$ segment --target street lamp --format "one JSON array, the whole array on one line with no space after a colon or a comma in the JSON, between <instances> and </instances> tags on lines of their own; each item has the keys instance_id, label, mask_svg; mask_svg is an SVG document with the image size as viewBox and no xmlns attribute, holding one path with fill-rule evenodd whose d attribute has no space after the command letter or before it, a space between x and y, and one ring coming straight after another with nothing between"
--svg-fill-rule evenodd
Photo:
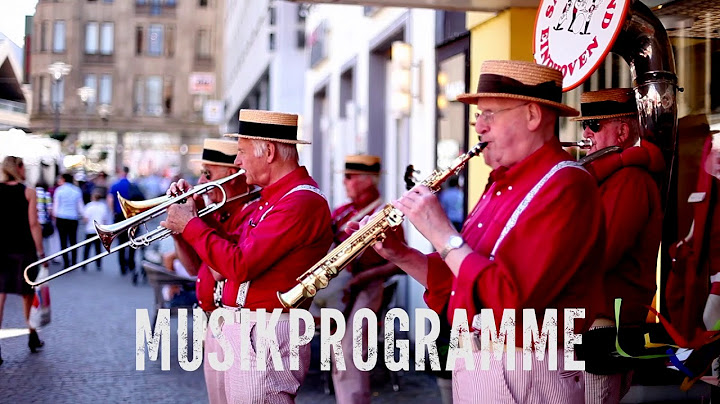
<instances>
[{"instance_id":1,"label":"street lamp","mask_svg":"<svg viewBox=\"0 0 720 404\"><path fill-rule=\"evenodd\" d=\"M53 79L55 96L54 99L55 124L54 133L54 138L59 138L59 128L60 118L59 114L60 104L60 82L63 78L65 76L69 74L72 66L63 62L55 62L48 66L48 71Z\"/></svg>"}]
</instances>

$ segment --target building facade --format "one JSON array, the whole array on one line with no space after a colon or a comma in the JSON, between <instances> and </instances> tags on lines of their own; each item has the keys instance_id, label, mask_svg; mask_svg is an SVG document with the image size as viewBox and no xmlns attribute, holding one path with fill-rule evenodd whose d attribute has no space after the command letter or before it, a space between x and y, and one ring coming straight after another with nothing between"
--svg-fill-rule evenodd
<instances>
[{"instance_id":1,"label":"building facade","mask_svg":"<svg viewBox=\"0 0 720 404\"><path fill-rule=\"evenodd\" d=\"M29 101L30 95L28 86L24 85L23 78L23 56L22 49L18 45L2 34L0 34L0 80L3 84L0 87L0 130L5 130L13 128L17 128L27 130L29 126Z\"/></svg>"},{"instance_id":2,"label":"building facade","mask_svg":"<svg viewBox=\"0 0 720 404\"><path fill-rule=\"evenodd\" d=\"M223 20L224 0L135 0L131 1L107 0L39 0L32 28L33 37L29 67L33 98L30 127L33 132L52 133L63 140L67 153L85 153L99 168L112 171L126 164L136 174L147 175L169 169L176 172L186 171L188 159L201 152L202 139L209 136L218 136L221 119Z\"/></svg>"},{"instance_id":3,"label":"building facade","mask_svg":"<svg viewBox=\"0 0 720 404\"><path fill-rule=\"evenodd\" d=\"M239 109L259 109L301 114L303 105L304 78L306 62L305 45L305 22L307 11L306 6L281 1L269 0L243 1L227 0L225 18L225 59L224 80L225 108L224 121L227 132L236 132L238 127Z\"/></svg>"},{"instance_id":4,"label":"building facade","mask_svg":"<svg viewBox=\"0 0 720 404\"><path fill-rule=\"evenodd\" d=\"M407 165L412 164L426 176L436 167L427 152L435 147L436 82L435 71L435 11L426 9L385 8L342 5L318 5L313 6L308 17L308 39L309 65L306 78L304 131L312 133L312 146L306 155L312 174L328 197L331 207L347 202L341 174L345 155L359 153L376 155L382 158L381 192L385 201L396 199L406 190L403 178ZM414 281L403 278L396 293L400 305L410 311L423 306L421 286ZM430 250L430 244L409 225L405 233L412 245L426 251Z\"/></svg>"}]
</instances>

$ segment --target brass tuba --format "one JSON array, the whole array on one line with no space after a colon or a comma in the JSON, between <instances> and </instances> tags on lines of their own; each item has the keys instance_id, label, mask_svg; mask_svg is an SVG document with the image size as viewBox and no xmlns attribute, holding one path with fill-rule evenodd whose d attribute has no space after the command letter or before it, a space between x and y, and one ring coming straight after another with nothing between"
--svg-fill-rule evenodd
<instances>
[{"instance_id":1,"label":"brass tuba","mask_svg":"<svg viewBox=\"0 0 720 404\"><path fill-rule=\"evenodd\" d=\"M665 195L670 188L669 179L672 173L677 141L676 133L677 127L677 80L674 57L667 32L659 20L648 7L638 0L634 0L629 10L624 25L611 50L623 58L629 65L635 93L641 131L641 141L650 141L661 149L666 163L667 171L660 181Z\"/></svg>"}]
</instances>

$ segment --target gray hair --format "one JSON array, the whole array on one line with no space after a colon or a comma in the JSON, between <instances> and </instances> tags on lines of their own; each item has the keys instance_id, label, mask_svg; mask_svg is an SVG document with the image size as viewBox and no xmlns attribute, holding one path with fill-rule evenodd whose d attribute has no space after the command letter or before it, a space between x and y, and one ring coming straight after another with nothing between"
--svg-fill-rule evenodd
<instances>
[{"instance_id":1,"label":"gray hair","mask_svg":"<svg viewBox=\"0 0 720 404\"><path fill-rule=\"evenodd\" d=\"M275 144L276 150L279 156L282 161L293 161L297 162L299 158L296 145L292 144L288 144L279 142L272 142ZM252 143L255 157L262 157L266 153L267 153L269 141L257 139L251 139Z\"/></svg>"},{"instance_id":2,"label":"gray hair","mask_svg":"<svg viewBox=\"0 0 720 404\"><path fill-rule=\"evenodd\" d=\"M635 114L631 116L627 116L616 118L621 122L627 124L629 128L629 133L628 140L625 142L628 144L633 145L637 143L641 136L641 131L638 118Z\"/></svg>"}]
</instances>

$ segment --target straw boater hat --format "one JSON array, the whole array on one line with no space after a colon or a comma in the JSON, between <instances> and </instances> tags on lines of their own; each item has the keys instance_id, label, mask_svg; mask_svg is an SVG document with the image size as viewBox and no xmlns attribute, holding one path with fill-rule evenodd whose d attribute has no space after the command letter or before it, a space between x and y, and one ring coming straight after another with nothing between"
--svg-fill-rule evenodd
<instances>
[{"instance_id":1,"label":"straw boater hat","mask_svg":"<svg viewBox=\"0 0 720 404\"><path fill-rule=\"evenodd\" d=\"M381 171L381 158L377 156L365 155L348 155L345 159L345 168L342 172L345 174L372 174L379 175Z\"/></svg>"},{"instance_id":2,"label":"straw boater hat","mask_svg":"<svg viewBox=\"0 0 720 404\"><path fill-rule=\"evenodd\" d=\"M298 115L292 114L260 110L255 110L241 109L239 116L239 133L224 135L230 137L265 140L270 141L292 144L310 144L311 142L297 139L298 119Z\"/></svg>"},{"instance_id":3,"label":"straw boater hat","mask_svg":"<svg viewBox=\"0 0 720 404\"><path fill-rule=\"evenodd\" d=\"M615 88L581 93L581 116L571 119L575 121L596 120L607 119L628 116L637 116L637 106L633 90L629 88Z\"/></svg>"},{"instance_id":4,"label":"straw boater hat","mask_svg":"<svg viewBox=\"0 0 720 404\"><path fill-rule=\"evenodd\" d=\"M203 150L201 159L192 159L191 162L198 162L204 164L208 164L238 168L234 163L237 153L237 142L227 139L204 139Z\"/></svg>"},{"instance_id":5,"label":"straw boater hat","mask_svg":"<svg viewBox=\"0 0 720 404\"><path fill-rule=\"evenodd\" d=\"M483 62L476 93L458 95L457 100L466 104L475 104L481 98L503 98L529 101L551 107L557 110L560 116L576 116L580 113L573 108L562 104L562 73L558 70L532 62L491 60Z\"/></svg>"}]
</instances>

